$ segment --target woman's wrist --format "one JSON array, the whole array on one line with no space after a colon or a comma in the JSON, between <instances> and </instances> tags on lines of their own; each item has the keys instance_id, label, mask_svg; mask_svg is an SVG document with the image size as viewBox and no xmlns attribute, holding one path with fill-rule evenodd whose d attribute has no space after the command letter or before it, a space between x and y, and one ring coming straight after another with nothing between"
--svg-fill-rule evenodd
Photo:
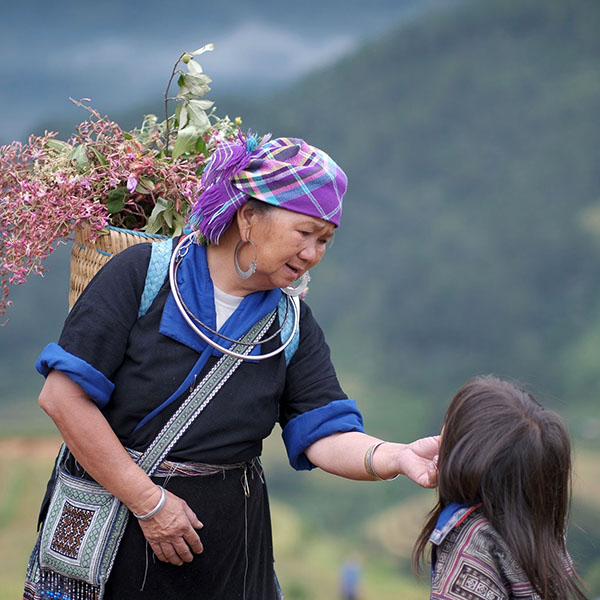
<instances>
[{"instance_id":1,"label":"woman's wrist","mask_svg":"<svg viewBox=\"0 0 600 600\"><path fill-rule=\"evenodd\" d=\"M365 471L372 480L390 481L397 478L400 473L395 467L397 461L393 460L392 447L392 443L384 441L378 441L370 446L365 453L364 460Z\"/></svg>"},{"instance_id":2,"label":"woman's wrist","mask_svg":"<svg viewBox=\"0 0 600 600\"><path fill-rule=\"evenodd\" d=\"M139 513L133 512L134 517L140 520L145 521L149 520L155 516L163 508L166 501L166 492L163 486L156 486L160 491L160 498L156 504L152 509L147 512L143 513Z\"/></svg>"},{"instance_id":3,"label":"woman's wrist","mask_svg":"<svg viewBox=\"0 0 600 600\"><path fill-rule=\"evenodd\" d=\"M148 478L148 482L143 485L137 486L132 486L131 490L127 495L131 498L120 498L134 515L145 515L149 513L161 502L163 494L163 488L155 484Z\"/></svg>"}]
</instances>

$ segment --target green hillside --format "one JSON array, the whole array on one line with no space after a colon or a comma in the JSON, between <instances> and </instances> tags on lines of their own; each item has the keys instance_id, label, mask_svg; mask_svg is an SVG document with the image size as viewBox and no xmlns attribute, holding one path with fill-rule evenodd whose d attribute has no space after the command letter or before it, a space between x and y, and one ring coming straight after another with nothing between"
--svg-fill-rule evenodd
<instances>
[{"instance_id":1,"label":"green hillside","mask_svg":"<svg viewBox=\"0 0 600 600\"><path fill-rule=\"evenodd\" d=\"M231 113L246 115L246 123L261 131L302 136L327 149L348 171L350 182L341 229L325 262L316 271L310 299L317 306L341 369L435 394L440 406L468 375L491 371L516 377L551 397L556 405L595 398L598 390L597 368L599 347L592 336L592 355L587 354L587 371L574 380L564 354L583 337L590 340L590 329L597 321L600 279L598 235L591 231L589 213L600 202L600 3L590 0L493 0L466 2L433 18L402 26L330 70L315 74L265 106L243 110L244 103L222 101Z\"/></svg>"}]
</instances>

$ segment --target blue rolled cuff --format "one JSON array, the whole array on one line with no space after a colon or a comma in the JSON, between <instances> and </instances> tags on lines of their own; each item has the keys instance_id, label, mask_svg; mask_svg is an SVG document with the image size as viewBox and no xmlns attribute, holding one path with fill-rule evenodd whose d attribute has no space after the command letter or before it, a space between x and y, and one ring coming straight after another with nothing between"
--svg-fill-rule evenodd
<instances>
[{"instance_id":1,"label":"blue rolled cuff","mask_svg":"<svg viewBox=\"0 0 600 600\"><path fill-rule=\"evenodd\" d=\"M78 384L90 397L100 409L104 407L109 400L115 385L99 371L82 359L69 353L56 343L50 343L44 348L35 365L36 370L45 377L53 369L63 372L74 382Z\"/></svg>"},{"instance_id":2,"label":"blue rolled cuff","mask_svg":"<svg viewBox=\"0 0 600 600\"><path fill-rule=\"evenodd\" d=\"M304 454L305 449L318 440L335 433L355 431L364 432L363 418L357 407L355 400L351 399L333 401L326 405L302 414L292 419L283 429L282 436L287 452L290 464L295 470L309 470L315 467Z\"/></svg>"}]
</instances>

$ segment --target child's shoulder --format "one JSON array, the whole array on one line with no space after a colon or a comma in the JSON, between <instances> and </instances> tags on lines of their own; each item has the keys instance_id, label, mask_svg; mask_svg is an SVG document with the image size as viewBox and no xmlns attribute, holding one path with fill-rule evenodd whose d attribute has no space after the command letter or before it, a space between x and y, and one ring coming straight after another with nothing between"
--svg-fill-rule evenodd
<instances>
[{"instance_id":1,"label":"child's shoulder","mask_svg":"<svg viewBox=\"0 0 600 600\"><path fill-rule=\"evenodd\" d=\"M502 539L485 515L480 505L462 513L456 513L452 519L441 529L435 531L430 540L439 547L438 554L448 552L456 547L461 552L493 552L495 547L504 547L505 545ZM436 541L435 533L439 534Z\"/></svg>"},{"instance_id":2,"label":"child's shoulder","mask_svg":"<svg viewBox=\"0 0 600 600\"><path fill-rule=\"evenodd\" d=\"M485 515L480 507L468 515L464 522L459 525L458 530L467 543L482 543L487 542L488 545L492 544L505 545L501 537Z\"/></svg>"},{"instance_id":3,"label":"child's shoulder","mask_svg":"<svg viewBox=\"0 0 600 600\"><path fill-rule=\"evenodd\" d=\"M470 513L466 517L447 538L449 545L458 547L460 553L475 559L485 565L493 565L493 570L507 574L517 572L524 577L511 552L504 540L485 515L482 509L479 507Z\"/></svg>"},{"instance_id":4,"label":"child's shoulder","mask_svg":"<svg viewBox=\"0 0 600 600\"><path fill-rule=\"evenodd\" d=\"M461 504L453 502L444 507L439 516L435 527L430 537L430 542L438 546L442 544L448 535L452 535L460 528L464 528L464 524L473 520L472 515L480 514L481 503L472 505L468 504Z\"/></svg>"},{"instance_id":5,"label":"child's shoulder","mask_svg":"<svg viewBox=\"0 0 600 600\"><path fill-rule=\"evenodd\" d=\"M525 594L521 597L533 600L539 598L523 572L519 567L504 541L483 513L480 507L470 512L447 533L436 550L436 557L432 581L432 598L446 598L448 593L458 594L471 592L475 589L484 592L483 597L501 600L513 597L513 591L517 589Z\"/></svg>"}]
</instances>

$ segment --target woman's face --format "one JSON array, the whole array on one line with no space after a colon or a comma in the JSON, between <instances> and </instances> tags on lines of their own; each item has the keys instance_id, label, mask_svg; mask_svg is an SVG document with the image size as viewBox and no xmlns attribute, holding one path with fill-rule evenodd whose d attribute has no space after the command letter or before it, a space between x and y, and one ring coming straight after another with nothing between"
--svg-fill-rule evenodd
<instances>
[{"instance_id":1,"label":"woman's face","mask_svg":"<svg viewBox=\"0 0 600 600\"><path fill-rule=\"evenodd\" d=\"M327 244L333 236L334 225L321 219L276 207L261 213L253 212L250 218L249 236L257 248L256 271L249 281L258 289L270 289L289 286L311 268L318 264L325 252ZM246 256L250 256L253 251L249 250Z\"/></svg>"}]
</instances>

